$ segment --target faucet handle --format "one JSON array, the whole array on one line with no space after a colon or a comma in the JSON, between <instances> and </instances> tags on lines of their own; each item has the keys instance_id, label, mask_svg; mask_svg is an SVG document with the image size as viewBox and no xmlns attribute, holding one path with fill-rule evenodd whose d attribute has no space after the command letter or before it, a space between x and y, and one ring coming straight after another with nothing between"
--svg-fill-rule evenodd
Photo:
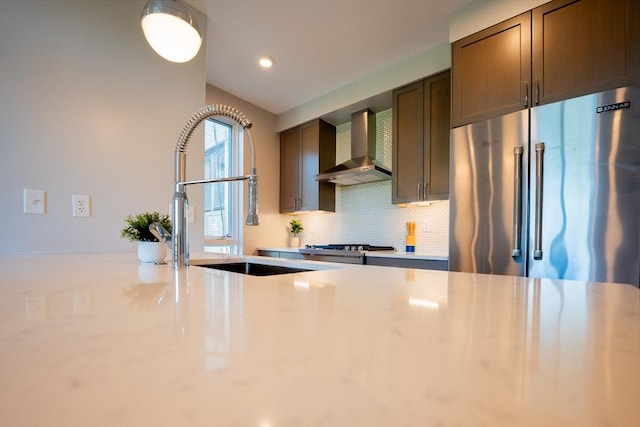
<instances>
[{"instance_id":1,"label":"faucet handle","mask_svg":"<svg viewBox=\"0 0 640 427\"><path fill-rule=\"evenodd\" d=\"M173 245L171 234L158 222L155 222L149 225L149 230L160 242L164 242L171 248Z\"/></svg>"}]
</instances>

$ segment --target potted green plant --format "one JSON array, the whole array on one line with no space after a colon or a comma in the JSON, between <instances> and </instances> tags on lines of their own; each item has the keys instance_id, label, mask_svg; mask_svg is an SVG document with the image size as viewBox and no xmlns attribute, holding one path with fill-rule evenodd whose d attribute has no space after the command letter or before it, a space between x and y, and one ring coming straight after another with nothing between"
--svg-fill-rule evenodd
<instances>
[{"instance_id":1,"label":"potted green plant","mask_svg":"<svg viewBox=\"0 0 640 427\"><path fill-rule=\"evenodd\" d=\"M157 239L148 228L152 223L157 222L171 234L172 228L172 224L169 216L158 212L144 212L136 215L129 215L125 220L126 225L121 231L121 237L127 239L132 242L138 242L138 256L141 262L147 262L160 263L164 261L167 252L165 244Z\"/></svg>"},{"instance_id":2,"label":"potted green plant","mask_svg":"<svg viewBox=\"0 0 640 427\"><path fill-rule=\"evenodd\" d=\"M299 235L304 229L301 221L296 219L289 220L289 223L291 232L293 235L290 240L290 247L296 248L300 246L300 239Z\"/></svg>"}]
</instances>

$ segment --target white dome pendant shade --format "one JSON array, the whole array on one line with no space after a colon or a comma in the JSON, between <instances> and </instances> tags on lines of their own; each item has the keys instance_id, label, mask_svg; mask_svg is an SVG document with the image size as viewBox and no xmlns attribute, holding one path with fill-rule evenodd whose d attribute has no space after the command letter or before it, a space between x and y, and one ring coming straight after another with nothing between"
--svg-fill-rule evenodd
<instances>
[{"instance_id":1,"label":"white dome pendant shade","mask_svg":"<svg viewBox=\"0 0 640 427\"><path fill-rule=\"evenodd\" d=\"M195 57L199 50L202 42L202 37L198 26L189 9L188 5L179 0L150 0L144 8L141 15L141 25L146 39L155 52L171 62L180 63L188 62Z\"/></svg>"}]
</instances>

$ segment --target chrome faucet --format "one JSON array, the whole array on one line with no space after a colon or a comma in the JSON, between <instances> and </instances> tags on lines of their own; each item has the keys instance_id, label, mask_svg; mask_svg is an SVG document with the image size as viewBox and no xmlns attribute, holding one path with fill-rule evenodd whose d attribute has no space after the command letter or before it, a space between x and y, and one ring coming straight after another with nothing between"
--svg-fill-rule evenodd
<instances>
[{"instance_id":1,"label":"chrome faucet","mask_svg":"<svg viewBox=\"0 0 640 427\"><path fill-rule=\"evenodd\" d=\"M160 222L154 222L149 225L149 231L157 238L159 242L165 243L171 249L173 249L173 243L171 234L162 226Z\"/></svg>"},{"instance_id":2,"label":"chrome faucet","mask_svg":"<svg viewBox=\"0 0 640 427\"><path fill-rule=\"evenodd\" d=\"M244 180L248 180L248 212L245 224L251 226L257 226L259 222L258 213L257 190L258 177L256 173L254 145L250 130L252 123L243 113L232 107L218 104L216 105L208 105L200 109L188 120L178 138L175 153L175 189L172 212L173 225L171 239L173 246L173 262L175 268L181 268L189 265L189 258L187 224L188 201L185 188L190 185ZM186 151L189 140L198 125L204 120L213 116L224 116L232 119L242 127L247 137L249 145L251 158L251 169L249 175L221 178L186 181Z\"/></svg>"}]
</instances>

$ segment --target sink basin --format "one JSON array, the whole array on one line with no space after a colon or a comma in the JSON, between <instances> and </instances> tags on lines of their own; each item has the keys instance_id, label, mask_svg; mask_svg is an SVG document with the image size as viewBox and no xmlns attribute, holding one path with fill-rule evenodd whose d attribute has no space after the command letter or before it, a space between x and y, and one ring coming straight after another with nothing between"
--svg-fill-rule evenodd
<instances>
[{"instance_id":1,"label":"sink basin","mask_svg":"<svg viewBox=\"0 0 640 427\"><path fill-rule=\"evenodd\" d=\"M315 270L281 266L244 262L238 262L236 263L227 263L205 264L197 265L200 267L210 268L215 269L239 273L256 276L263 276L287 274L311 271Z\"/></svg>"}]
</instances>

